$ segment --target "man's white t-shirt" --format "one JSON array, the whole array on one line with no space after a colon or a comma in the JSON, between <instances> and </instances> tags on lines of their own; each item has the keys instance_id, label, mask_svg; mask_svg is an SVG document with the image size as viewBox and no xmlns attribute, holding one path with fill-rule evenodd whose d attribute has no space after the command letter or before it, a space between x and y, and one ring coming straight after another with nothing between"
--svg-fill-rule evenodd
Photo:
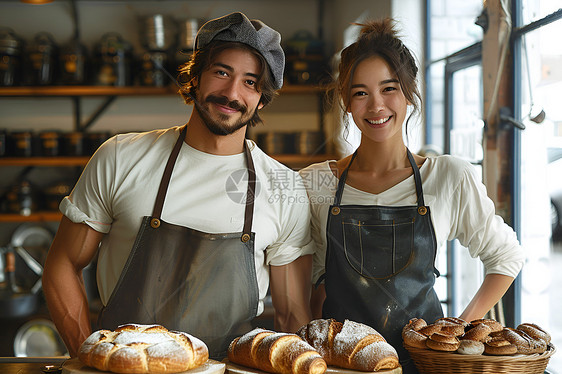
<instances>
[{"instance_id":1,"label":"man's white t-shirt","mask_svg":"<svg viewBox=\"0 0 562 374\"><path fill-rule=\"evenodd\" d=\"M495 212L494 202L487 196L485 187L478 177L473 166L468 162L458 158L446 155L433 158L427 158L420 168L425 205L429 206L438 249L448 240L458 239L463 246L467 247L472 257L479 257L484 265L486 274L495 273L515 277L522 268L525 256L514 231ZM333 203L338 181L328 165L334 160L312 165L300 171L309 195L312 216L311 229L316 248L313 258L313 279L315 283L324 272L326 249L326 230L329 208ZM380 194L373 194L345 185L341 205L364 205L401 206L416 205L417 198L413 175Z\"/></svg>"},{"instance_id":2,"label":"man's white t-shirt","mask_svg":"<svg viewBox=\"0 0 562 374\"><path fill-rule=\"evenodd\" d=\"M151 215L158 189L166 163L182 127L174 127L168 129L118 135L105 142L92 157L70 195L60 203L60 211L74 223L85 223L99 232L106 233L99 248L97 281L102 303L106 304L116 284L133 245L143 217ZM175 164L165 200L161 217L166 222L210 233L241 232L244 224L245 196L247 189L247 176L245 153L223 156L205 153L191 147L184 142ZM256 193L252 230L255 234L255 263L260 299L258 314L263 310L263 299L266 295L269 284L269 265L279 266L287 264L299 257L313 252L309 229L310 213L306 191L299 174L264 154L251 140L245 140L251 152L257 176Z\"/></svg>"}]
</instances>

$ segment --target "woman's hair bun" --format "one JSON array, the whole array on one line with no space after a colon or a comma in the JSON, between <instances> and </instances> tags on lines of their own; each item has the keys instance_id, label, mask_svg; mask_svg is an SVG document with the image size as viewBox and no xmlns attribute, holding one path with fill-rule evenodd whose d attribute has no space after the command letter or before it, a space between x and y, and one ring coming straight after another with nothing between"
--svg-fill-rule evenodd
<instances>
[{"instance_id":1,"label":"woman's hair bun","mask_svg":"<svg viewBox=\"0 0 562 374\"><path fill-rule=\"evenodd\" d=\"M392 19L387 17L379 20L371 20L364 23L359 23L355 24L362 27L360 31L361 37L378 36L384 36L394 38L398 38L398 33L396 27L396 22Z\"/></svg>"}]
</instances>

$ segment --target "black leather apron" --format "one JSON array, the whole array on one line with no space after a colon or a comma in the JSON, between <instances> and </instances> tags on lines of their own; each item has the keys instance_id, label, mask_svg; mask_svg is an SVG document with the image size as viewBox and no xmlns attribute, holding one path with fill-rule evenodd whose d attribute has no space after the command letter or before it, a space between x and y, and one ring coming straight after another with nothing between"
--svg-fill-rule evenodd
<instances>
[{"instance_id":1,"label":"black leather apron","mask_svg":"<svg viewBox=\"0 0 562 374\"><path fill-rule=\"evenodd\" d=\"M259 296L254 259L254 243L255 233L251 232L254 204L255 172L250 151L244 142L249 177L243 233L211 234L165 222L160 218L168 186L174 165L185 137L186 129L184 126L169 158L159 189L152 216L144 217L133 247L117 284L107 304L102 310L98 319L99 328L113 329L124 323L160 324L169 329L187 332L203 340L209 348L210 357L220 360L225 357L230 341L251 330L250 321L256 316Z\"/></svg>"},{"instance_id":2,"label":"black leather apron","mask_svg":"<svg viewBox=\"0 0 562 374\"><path fill-rule=\"evenodd\" d=\"M417 206L390 206L340 205L347 175L350 166L356 156L356 151L340 178L334 203L330 208L327 225L327 247L325 277L326 299L323 305L323 317L343 321L347 319L370 325L383 335L390 344L397 350L404 372L417 372L402 344L401 330L410 319L416 317L431 322L443 316L441 305L433 287L438 272L434 265L436 253L436 241L429 208L425 206L420 173L411 153L407 150L409 160L413 170L417 197Z\"/></svg>"}]
</instances>

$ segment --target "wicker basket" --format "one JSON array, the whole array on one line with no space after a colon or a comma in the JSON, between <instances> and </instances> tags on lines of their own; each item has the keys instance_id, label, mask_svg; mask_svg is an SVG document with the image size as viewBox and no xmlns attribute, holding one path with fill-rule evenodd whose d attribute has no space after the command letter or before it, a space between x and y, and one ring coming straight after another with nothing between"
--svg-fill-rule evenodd
<instances>
[{"instance_id":1,"label":"wicker basket","mask_svg":"<svg viewBox=\"0 0 562 374\"><path fill-rule=\"evenodd\" d=\"M448 352L441 352L433 350L417 348L405 345L419 372L423 374L433 373L446 374L450 374L487 373L492 374L506 373L543 374L548 364L549 359L557 351L551 343L546 352L540 354L505 356L473 355L464 355Z\"/></svg>"}]
</instances>

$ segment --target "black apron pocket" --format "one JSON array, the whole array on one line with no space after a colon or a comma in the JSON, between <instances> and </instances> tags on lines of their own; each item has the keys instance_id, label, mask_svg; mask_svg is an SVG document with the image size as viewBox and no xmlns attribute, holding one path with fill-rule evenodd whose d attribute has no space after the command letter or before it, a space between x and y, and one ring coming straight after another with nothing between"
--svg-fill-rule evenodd
<instances>
[{"instance_id":1,"label":"black apron pocket","mask_svg":"<svg viewBox=\"0 0 562 374\"><path fill-rule=\"evenodd\" d=\"M343 246L346 258L350 266L365 278L374 279L384 279L394 275L406 268L412 259L413 253L414 221L409 217L390 220L359 220L350 218L342 222L343 238Z\"/></svg>"}]
</instances>

